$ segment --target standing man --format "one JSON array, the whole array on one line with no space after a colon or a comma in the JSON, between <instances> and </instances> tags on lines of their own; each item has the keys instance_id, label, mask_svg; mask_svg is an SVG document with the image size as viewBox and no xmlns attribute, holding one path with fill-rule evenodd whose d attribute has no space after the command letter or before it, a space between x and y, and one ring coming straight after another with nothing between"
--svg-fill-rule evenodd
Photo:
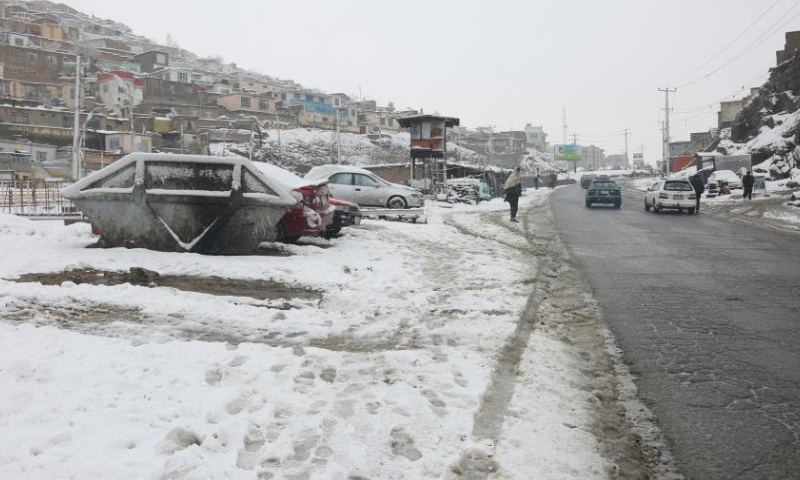
<instances>
[{"instance_id":1,"label":"standing man","mask_svg":"<svg viewBox=\"0 0 800 480\"><path fill-rule=\"evenodd\" d=\"M743 199L747 199L752 200L752 193L755 181L754 177L749 169L746 174L742 180L744 193L743 191Z\"/></svg>"},{"instance_id":2,"label":"standing man","mask_svg":"<svg viewBox=\"0 0 800 480\"><path fill-rule=\"evenodd\" d=\"M521 195L522 189L520 175L521 167L517 167L509 176L506 180L504 185L505 199L510 205L510 221L516 223L518 222L516 215L518 208L518 202Z\"/></svg>"},{"instance_id":3,"label":"standing man","mask_svg":"<svg viewBox=\"0 0 800 480\"><path fill-rule=\"evenodd\" d=\"M539 171L539 167L537 167L536 171L536 175L534 178L535 189L538 189L539 187L540 178Z\"/></svg>"},{"instance_id":4,"label":"standing man","mask_svg":"<svg viewBox=\"0 0 800 480\"><path fill-rule=\"evenodd\" d=\"M699 173L692 176L690 182L695 191L696 203L695 212L699 213L701 195L702 195L705 189Z\"/></svg>"}]
</instances>

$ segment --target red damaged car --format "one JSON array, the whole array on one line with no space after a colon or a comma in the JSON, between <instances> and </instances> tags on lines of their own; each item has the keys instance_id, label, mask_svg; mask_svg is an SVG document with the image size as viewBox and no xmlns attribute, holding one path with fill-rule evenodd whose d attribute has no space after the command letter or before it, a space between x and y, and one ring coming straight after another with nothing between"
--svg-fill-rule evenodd
<instances>
[{"instance_id":1,"label":"red damaged car","mask_svg":"<svg viewBox=\"0 0 800 480\"><path fill-rule=\"evenodd\" d=\"M302 197L299 203L287 211L281 219L278 230L278 240L294 241L303 236L315 235L325 231L328 226L333 222L335 208L330 201L330 193L327 180L311 180L303 179L279 167L261 162L253 162L264 174L284 184Z\"/></svg>"}]
</instances>

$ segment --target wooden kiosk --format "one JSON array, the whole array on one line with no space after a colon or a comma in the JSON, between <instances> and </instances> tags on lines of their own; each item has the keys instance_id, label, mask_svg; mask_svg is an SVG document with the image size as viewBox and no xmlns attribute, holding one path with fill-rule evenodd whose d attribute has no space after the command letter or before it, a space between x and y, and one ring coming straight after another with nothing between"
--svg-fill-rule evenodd
<instances>
[{"instance_id":1,"label":"wooden kiosk","mask_svg":"<svg viewBox=\"0 0 800 480\"><path fill-rule=\"evenodd\" d=\"M423 114L398 118L399 126L410 129L410 147L411 157L410 180L415 179L416 163L417 159L422 159L424 173L423 178L431 180L431 187L424 190L436 192L444 192L447 179L446 158L447 127L459 126L460 121L458 118Z\"/></svg>"}]
</instances>

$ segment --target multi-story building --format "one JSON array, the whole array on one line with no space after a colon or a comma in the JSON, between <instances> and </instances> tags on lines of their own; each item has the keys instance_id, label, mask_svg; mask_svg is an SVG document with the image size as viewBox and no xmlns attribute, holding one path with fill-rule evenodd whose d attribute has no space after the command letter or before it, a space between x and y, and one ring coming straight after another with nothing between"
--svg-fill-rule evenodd
<instances>
[{"instance_id":1,"label":"multi-story building","mask_svg":"<svg viewBox=\"0 0 800 480\"><path fill-rule=\"evenodd\" d=\"M116 112L121 114L123 108L128 108L138 106L143 100L143 84L141 80L136 78L133 73L124 71L112 71L100 73L97 78L97 90L96 95L99 101Z\"/></svg>"},{"instance_id":2,"label":"multi-story building","mask_svg":"<svg viewBox=\"0 0 800 480\"><path fill-rule=\"evenodd\" d=\"M0 45L0 78L38 83L53 83L64 77L74 76L74 72L76 60L76 55L67 53L33 48L20 47L15 45Z\"/></svg>"},{"instance_id":3,"label":"multi-story building","mask_svg":"<svg viewBox=\"0 0 800 480\"><path fill-rule=\"evenodd\" d=\"M159 50L152 50L134 56L135 61L140 64L140 71L143 73L149 73L169 67L169 55L167 52Z\"/></svg>"},{"instance_id":4,"label":"multi-story building","mask_svg":"<svg viewBox=\"0 0 800 480\"><path fill-rule=\"evenodd\" d=\"M594 170L604 167L606 160L604 149L601 148L595 145L590 145L588 146L581 146L582 154L582 165L585 169Z\"/></svg>"},{"instance_id":5,"label":"multi-story building","mask_svg":"<svg viewBox=\"0 0 800 480\"><path fill-rule=\"evenodd\" d=\"M216 104L235 114L247 116L254 116L262 120L266 120L270 117L275 115L276 109L274 97L269 93L252 94L244 93L232 93L227 95L223 95L216 97Z\"/></svg>"},{"instance_id":6,"label":"multi-story building","mask_svg":"<svg viewBox=\"0 0 800 480\"><path fill-rule=\"evenodd\" d=\"M524 129L526 140L530 147L534 148L539 151L544 152L549 151L547 143L547 133L545 133L542 126L534 126L529 123Z\"/></svg>"}]
</instances>

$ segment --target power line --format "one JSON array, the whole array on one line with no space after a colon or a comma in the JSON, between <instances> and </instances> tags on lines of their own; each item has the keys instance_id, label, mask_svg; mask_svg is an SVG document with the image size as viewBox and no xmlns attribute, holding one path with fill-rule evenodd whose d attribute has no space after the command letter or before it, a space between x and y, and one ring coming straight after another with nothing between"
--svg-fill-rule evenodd
<instances>
[{"instance_id":1,"label":"power line","mask_svg":"<svg viewBox=\"0 0 800 480\"><path fill-rule=\"evenodd\" d=\"M705 111L716 106L721 102L733 97L738 93L749 88L755 83L759 81L770 73L771 68L767 68L742 86L730 93L711 103L696 107L685 109L673 109L674 112L681 114L688 114Z\"/></svg>"},{"instance_id":2,"label":"power line","mask_svg":"<svg viewBox=\"0 0 800 480\"><path fill-rule=\"evenodd\" d=\"M672 85L684 80L703 68L717 58L745 34L754 26L773 8L778 4L780 0L775 0L767 9L730 42L721 50L714 55L708 60L692 71L680 78L670 83Z\"/></svg>"},{"instance_id":3,"label":"power line","mask_svg":"<svg viewBox=\"0 0 800 480\"><path fill-rule=\"evenodd\" d=\"M677 86L676 88L681 88L695 84L711 76L737 60L751 51L770 37L770 36L800 15L800 12L795 13L793 16L773 30L773 27L795 9L800 4L799 0L783 15L774 23L760 36L738 54L707 74L689 82Z\"/></svg>"}]
</instances>

